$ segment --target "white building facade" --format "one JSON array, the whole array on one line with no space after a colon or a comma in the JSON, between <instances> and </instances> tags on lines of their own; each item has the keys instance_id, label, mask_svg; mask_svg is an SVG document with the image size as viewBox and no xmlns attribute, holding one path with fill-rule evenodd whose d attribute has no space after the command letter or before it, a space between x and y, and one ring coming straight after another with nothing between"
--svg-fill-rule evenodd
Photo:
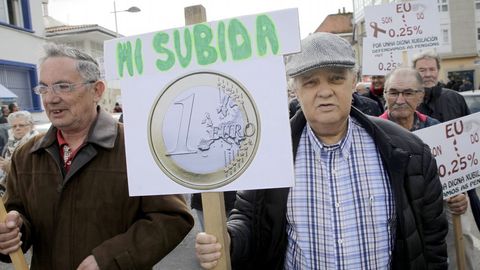
<instances>
[{"instance_id":1,"label":"white building facade","mask_svg":"<svg viewBox=\"0 0 480 270\"><path fill-rule=\"evenodd\" d=\"M0 83L5 87L18 96L17 102L21 109L32 111L42 111L40 97L33 93L32 88L38 84L37 67L38 61L42 54L42 49L45 42L44 34L45 32L43 22L41 0L0 0ZM0 97L1 103L8 103L8 100L4 100Z\"/></svg>"}]
</instances>

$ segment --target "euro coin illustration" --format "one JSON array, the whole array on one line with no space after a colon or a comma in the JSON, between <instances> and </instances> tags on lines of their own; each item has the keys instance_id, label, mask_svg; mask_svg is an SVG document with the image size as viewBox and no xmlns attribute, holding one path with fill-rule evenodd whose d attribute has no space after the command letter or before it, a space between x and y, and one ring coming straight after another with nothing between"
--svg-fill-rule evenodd
<instances>
[{"instance_id":1,"label":"euro coin illustration","mask_svg":"<svg viewBox=\"0 0 480 270\"><path fill-rule=\"evenodd\" d=\"M177 183L193 189L206 190L218 188L235 180L248 168L255 156L260 140L260 118L253 99L245 87L233 79L225 75L212 72L199 72L189 74L176 80L163 89L153 104L148 121L148 138L151 152L159 168L170 178Z\"/></svg>"}]
</instances>

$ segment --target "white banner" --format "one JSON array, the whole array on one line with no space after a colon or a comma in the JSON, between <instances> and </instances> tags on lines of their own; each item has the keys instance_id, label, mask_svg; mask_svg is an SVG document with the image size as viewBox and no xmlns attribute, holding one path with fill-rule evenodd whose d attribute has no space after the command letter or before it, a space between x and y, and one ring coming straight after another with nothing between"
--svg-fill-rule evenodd
<instances>
[{"instance_id":1,"label":"white banner","mask_svg":"<svg viewBox=\"0 0 480 270\"><path fill-rule=\"evenodd\" d=\"M372 44L371 49L371 54L386 53L397 51L401 51L436 47L440 46L440 24L437 0L419 0L415 1L369 6L365 7L365 25L368 38Z\"/></svg>"},{"instance_id":2,"label":"white banner","mask_svg":"<svg viewBox=\"0 0 480 270\"><path fill-rule=\"evenodd\" d=\"M402 66L402 52L398 51L382 52L377 53L373 53L374 49L373 44L374 40L370 38L363 38L363 57L364 61L362 63L362 75L385 75L393 70L398 67Z\"/></svg>"},{"instance_id":3,"label":"white banner","mask_svg":"<svg viewBox=\"0 0 480 270\"><path fill-rule=\"evenodd\" d=\"M447 122L413 132L430 146L431 152L434 155L437 162L439 176L442 183L444 199L480 186L480 166L479 162L480 154L480 113L477 113Z\"/></svg>"}]
</instances>

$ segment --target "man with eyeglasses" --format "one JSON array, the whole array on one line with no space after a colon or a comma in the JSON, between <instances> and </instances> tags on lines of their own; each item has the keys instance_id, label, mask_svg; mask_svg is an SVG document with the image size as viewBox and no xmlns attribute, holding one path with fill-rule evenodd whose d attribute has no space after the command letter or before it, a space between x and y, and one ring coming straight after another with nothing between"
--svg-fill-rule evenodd
<instances>
[{"instance_id":1,"label":"man with eyeglasses","mask_svg":"<svg viewBox=\"0 0 480 270\"><path fill-rule=\"evenodd\" d=\"M431 126L440 123L439 121L417 111L416 109L423 99L424 93L423 82L421 76L416 70L409 68L397 68L386 76L385 89L384 95L386 100L387 110L379 117L395 122L406 129L412 131Z\"/></svg>"},{"instance_id":2,"label":"man with eyeglasses","mask_svg":"<svg viewBox=\"0 0 480 270\"><path fill-rule=\"evenodd\" d=\"M8 254L21 248L24 252L33 247L31 269L149 269L176 247L193 226L193 220L183 197L179 195L138 197L129 197L127 181L123 126L97 105L106 87L101 79L98 65L92 57L76 49L54 44L46 46L46 55L40 62L40 84L34 88L35 93L41 95L45 111L52 125L45 135L36 136L13 153L10 173L7 179L7 190L5 203L8 213L5 222L0 222L0 252L4 261L8 259Z\"/></svg>"}]
</instances>

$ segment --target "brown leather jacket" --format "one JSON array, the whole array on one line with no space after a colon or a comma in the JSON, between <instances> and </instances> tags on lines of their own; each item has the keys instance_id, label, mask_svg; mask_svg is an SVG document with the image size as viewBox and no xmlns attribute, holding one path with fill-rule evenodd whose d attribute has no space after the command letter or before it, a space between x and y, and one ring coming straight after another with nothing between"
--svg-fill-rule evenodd
<instances>
[{"instance_id":1,"label":"brown leather jacket","mask_svg":"<svg viewBox=\"0 0 480 270\"><path fill-rule=\"evenodd\" d=\"M37 136L15 152L12 159L12 169L8 179L6 206L9 211L16 210L22 215L23 221L22 231L23 251L33 246L31 269L57 270L74 269L88 256L93 254L101 269L149 269L178 245L193 226L193 221L183 197L179 195L139 197L129 197L127 180L123 125L118 123L107 113L99 109L99 115L92 127L85 146L79 151L66 175L59 157L59 149L56 137L57 128L51 127L45 135ZM3 260L9 259L4 255Z\"/></svg>"}]
</instances>

